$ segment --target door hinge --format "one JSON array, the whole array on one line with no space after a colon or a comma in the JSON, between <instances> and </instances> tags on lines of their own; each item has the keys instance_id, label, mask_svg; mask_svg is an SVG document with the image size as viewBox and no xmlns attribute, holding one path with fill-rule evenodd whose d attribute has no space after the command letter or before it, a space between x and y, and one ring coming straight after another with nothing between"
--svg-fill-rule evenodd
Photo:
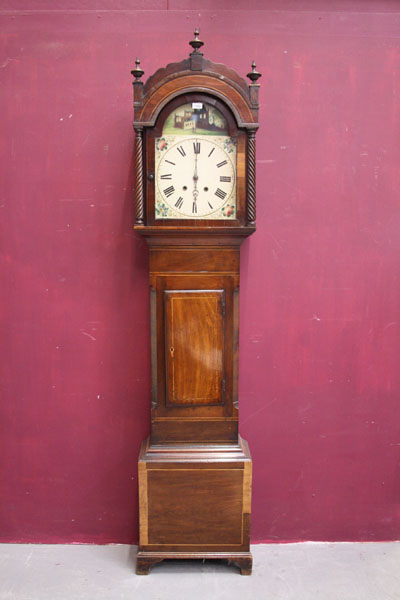
<instances>
[{"instance_id":1,"label":"door hinge","mask_svg":"<svg viewBox=\"0 0 400 600\"><path fill-rule=\"evenodd\" d=\"M222 390L225 395L226 384L226 381L224 377L222 380Z\"/></svg>"},{"instance_id":2,"label":"door hinge","mask_svg":"<svg viewBox=\"0 0 400 600\"><path fill-rule=\"evenodd\" d=\"M224 319L225 315L225 293L223 293L221 299L222 316Z\"/></svg>"}]
</instances>

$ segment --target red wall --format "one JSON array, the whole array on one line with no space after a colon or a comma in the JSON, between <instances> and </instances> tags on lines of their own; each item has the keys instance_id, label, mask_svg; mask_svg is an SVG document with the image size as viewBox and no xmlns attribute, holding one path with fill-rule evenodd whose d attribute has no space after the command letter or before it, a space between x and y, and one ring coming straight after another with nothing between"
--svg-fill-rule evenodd
<instances>
[{"instance_id":1,"label":"red wall","mask_svg":"<svg viewBox=\"0 0 400 600\"><path fill-rule=\"evenodd\" d=\"M400 538L400 365L400 5L396 0L266 1L171 0L31 1L4 0L1 12L1 203L2 374L0 428L0 535L2 541L72 542L135 542L137 538L137 457L139 444L149 431L149 325L147 274L147 247L132 231L133 147L131 69L138 54L147 76L160 66L187 56L194 26L200 26L206 56L247 74L253 57L261 73L261 125L258 135L258 231L242 247L240 388L241 434L250 441L254 461L253 540L386 540Z\"/></svg>"}]
</instances>

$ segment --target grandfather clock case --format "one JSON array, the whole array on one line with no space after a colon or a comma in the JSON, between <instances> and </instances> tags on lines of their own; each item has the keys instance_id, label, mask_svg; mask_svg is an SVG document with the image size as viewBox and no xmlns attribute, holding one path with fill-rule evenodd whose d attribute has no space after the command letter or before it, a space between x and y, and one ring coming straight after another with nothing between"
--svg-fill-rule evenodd
<instances>
[{"instance_id":1,"label":"grandfather clock case","mask_svg":"<svg viewBox=\"0 0 400 600\"><path fill-rule=\"evenodd\" d=\"M238 434L239 262L241 242L255 231L255 133L258 127L258 73L253 61L249 85L232 69L204 58L200 50L203 44L196 29L189 58L159 69L144 84L141 79L144 73L137 58L133 71L135 150L135 231L146 239L150 253L151 372L152 381L151 435L142 445L138 462L140 542L137 558L137 574L148 574L152 565L165 559L225 559L237 565L243 575L251 575L250 530L252 463L248 445Z\"/></svg>"}]
</instances>

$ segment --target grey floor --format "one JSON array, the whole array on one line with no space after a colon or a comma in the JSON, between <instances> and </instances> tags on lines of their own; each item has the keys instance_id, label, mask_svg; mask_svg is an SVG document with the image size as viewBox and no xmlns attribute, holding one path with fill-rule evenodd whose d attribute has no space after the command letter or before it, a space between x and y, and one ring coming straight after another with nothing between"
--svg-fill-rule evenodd
<instances>
[{"instance_id":1,"label":"grey floor","mask_svg":"<svg viewBox=\"0 0 400 600\"><path fill-rule=\"evenodd\" d=\"M122 600L126 599L155 600L267 600L271 599L296 600L400 600L400 543L390 543L318 543L253 545L254 568L252 577L241 576L235 567L213 561L168 561L155 565L149 576L136 576L134 572L136 547L121 545L98 546L90 545L46 545L0 544L0 600Z\"/></svg>"}]
</instances>

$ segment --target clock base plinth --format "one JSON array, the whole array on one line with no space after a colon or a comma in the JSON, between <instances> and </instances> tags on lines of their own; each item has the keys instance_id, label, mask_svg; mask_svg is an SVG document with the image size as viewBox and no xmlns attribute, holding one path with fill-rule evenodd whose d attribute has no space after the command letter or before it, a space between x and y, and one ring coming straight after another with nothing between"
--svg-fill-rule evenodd
<instances>
[{"instance_id":1,"label":"clock base plinth","mask_svg":"<svg viewBox=\"0 0 400 600\"><path fill-rule=\"evenodd\" d=\"M165 559L225 559L239 566L242 574L251 574L252 557L249 550L250 537L251 481L252 462L247 443L240 438L237 444L174 444L152 445L148 439L142 445L139 460L140 543L137 561L137 574L147 574L152 565Z\"/></svg>"},{"instance_id":2,"label":"clock base plinth","mask_svg":"<svg viewBox=\"0 0 400 600\"><path fill-rule=\"evenodd\" d=\"M148 575L152 566L164 560L173 559L190 560L194 559L209 560L225 560L230 564L238 566L240 570L240 575L251 575L252 571L252 555L250 552L232 553L222 552L218 553L208 552L182 552L178 553L168 552L148 552L139 550L137 555L136 570L136 575Z\"/></svg>"}]
</instances>

